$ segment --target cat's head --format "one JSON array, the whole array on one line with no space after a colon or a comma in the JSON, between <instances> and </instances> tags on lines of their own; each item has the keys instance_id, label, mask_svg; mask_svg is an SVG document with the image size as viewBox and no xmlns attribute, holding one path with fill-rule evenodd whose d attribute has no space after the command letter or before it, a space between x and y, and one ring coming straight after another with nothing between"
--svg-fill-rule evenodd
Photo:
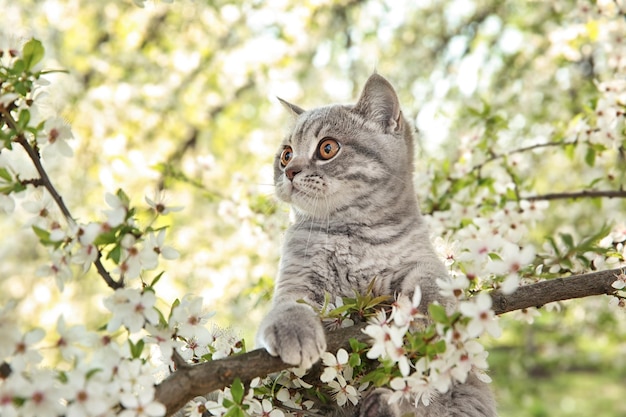
<instances>
[{"instance_id":1,"label":"cat's head","mask_svg":"<svg viewBox=\"0 0 626 417\"><path fill-rule=\"evenodd\" d=\"M397 95L389 82L378 74L373 74L367 81L356 105L333 105L306 111L299 107L281 100L284 105L295 117L294 125L279 148L274 163L274 177L277 196L309 217L324 218L334 213L340 213L351 207L374 208L388 206L398 193L412 192L412 180L413 138L409 127L402 115Z\"/></svg>"}]
</instances>

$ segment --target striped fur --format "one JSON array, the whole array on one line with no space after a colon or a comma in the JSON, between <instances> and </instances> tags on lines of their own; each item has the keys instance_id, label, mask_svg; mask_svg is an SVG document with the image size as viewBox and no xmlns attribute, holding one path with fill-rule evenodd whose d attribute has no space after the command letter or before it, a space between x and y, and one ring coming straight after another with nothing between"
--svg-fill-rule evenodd
<instances>
[{"instance_id":1,"label":"striped fur","mask_svg":"<svg viewBox=\"0 0 626 417\"><path fill-rule=\"evenodd\" d=\"M283 102L295 116L294 126L279 148L274 165L276 191L278 198L293 205L295 221L286 234L272 309L262 323L258 335L259 342L272 354L291 364L309 368L326 348L324 331L319 319L310 307L296 302L300 299L319 304L323 302L325 293L335 296L353 296L355 291L363 293L373 279L376 295L410 294L419 283L423 294L421 307L425 310L428 303L436 300L447 306L448 300L441 299L435 283L436 278L447 278L447 271L436 255L430 243L428 231L420 215L413 185L413 140L410 128L403 117L394 88L381 76L374 74L369 78L357 103L352 106L334 105L305 111L296 106ZM474 378L471 383L459 386L427 409L413 409L416 416L456 416L479 417L496 415L489 390ZM363 416L387 415L398 417L407 410L393 409L386 404L384 391L377 391L376 398L363 403L376 405L360 411ZM341 146L334 158L324 160L317 152L321 140L334 138ZM281 154L288 147L291 151L287 167L281 166ZM288 178L287 169L296 174Z\"/></svg>"}]
</instances>

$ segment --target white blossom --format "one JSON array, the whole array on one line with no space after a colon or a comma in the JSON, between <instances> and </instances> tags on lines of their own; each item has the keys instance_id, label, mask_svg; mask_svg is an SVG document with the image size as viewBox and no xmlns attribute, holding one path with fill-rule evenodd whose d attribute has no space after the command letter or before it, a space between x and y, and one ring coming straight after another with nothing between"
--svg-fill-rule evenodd
<instances>
[{"instance_id":1,"label":"white blossom","mask_svg":"<svg viewBox=\"0 0 626 417\"><path fill-rule=\"evenodd\" d=\"M159 215L166 215L172 212L177 212L182 210L184 208L181 206L170 206L165 204L165 197L163 193L159 193L154 199L151 199L146 196L145 199L146 203Z\"/></svg>"},{"instance_id":2,"label":"white blossom","mask_svg":"<svg viewBox=\"0 0 626 417\"><path fill-rule=\"evenodd\" d=\"M147 236L144 246L139 255L139 259L143 268L149 270L157 268L159 256L161 256L165 259L172 260L179 258L179 253L173 248L164 245L165 235L165 229L161 229L156 235L151 231Z\"/></svg>"},{"instance_id":3,"label":"white blossom","mask_svg":"<svg viewBox=\"0 0 626 417\"><path fill-rule=\"evenodd\" d=\"M73 273L70 267L71 257L61 248L56 250L50 249L50 258L49 263L41 266L36 270L36 275L42 277L53 276L60 291L64 291L65 284L69 282L73 277Z\"/></svg>"},{"instance_id":4,"label":"white blossom","mask_svg":"<svg viewBox=\"0 0 626 417\"><path fill-rule=\"evenodd\" d=\"M48 193L44 193L42 197L33 201L26 201L21 205L27 212L35 215L25 223L28 225L33 225L43 229L48 229L53 222L52 215L52 211L54 206L54 202Z\"/></svg>"},{"instance_id":5,"label":"white blossom","mask_svg":"<svg viewBox=\"0 0 626 417\"><path fill-rule=\"evenodd\" d=\"M328 381L328 387L331 388L334 397L338 405L341 406L345 405L348 401L355 405L359 402L359 393L355 387L348 384L346 380L341 375L337 375L336 380Z\"/></svg>"},{"instance_id":6,"label":"white blossom","mask_svg":"<svg viewBox=\"0 0 626 417\"><path fill-rule=\"evenodd\" d=\"M180 342L176 341L173 337L174 335L174 331L168 327L162 328L151 324L147 324L146 329L149 333L144 340L148 343L152 343L158 346L161 355L161 359L164 363L168 364L172 363L172 356L175 348L180 346Z\"/></svg>"},{"instance_id":7,"label":"white blossom","mask_svg":"<svg viewBox=\"0 0 626 417\"><path fill-rule=\"evenodd\" d=\"M140 251L138 247L136 238L132 234L127 234L122 237L121 243L122 249L121 261L119 265L114 271L118 273L124 278L131 279L137 278L139 276L142 269Z\"/></svg>"},{"instance_id":8,"label":"white blossom","mask_svg":"<svg viewBox=\"0 0 626 417\"><path fill-rule=\"evenodd\" d=\"M10 361L10 364L12 372L20 372L26 369L27 365L36 365L41 361L42 357L40 353L32 347L44 338L45 334L44 329L37 328L23 334L21 338L15 342L14 347Z\"/></svg>"},{"instance_id":9,"label":"white blossom","mask_svg":"<svg viewBox=\"0 0 626 417\"><path fill-rule=\"evenodd\" d=\"M43 130L41 135L37 137L37 142L42 148L42 156L47 159L52 159L59 155L67 157L73 157L73 152L66 140L74 138L68 123L59 117L53 117L45 121Z\"/></svg>"},{"instance_id":10,"label":"white blossom","mask_svg":"<svg viewBox=\"0 0 626 417\"><path fill-rule=\"evenodd\" d=\"M400 377L393 378L390 382L390 387L395 391L391 395L388 400L390 404L403 401L413 401L416 407L419 402L426 406L430 405L430 400L433 393L433 389L429 384L427 378L415 375Z\"/></svg>"},{"instance_id":11,"label":"white blossom","mask_svg":"<svg viewBox=\"0 0 626 417\"><path fill-rule=\"evenodd\" d=\"M131 360L124 360L117 366L117 382L121 390L121 391L132 394L142 392L146 392L154 394L154 378L149 363L144 363L139 359L135 359Z\"/></svg>"},{"instance_id":12,"label":"white blossom","mask_svg":"<svg viewBox=\"0 0 626 417\"><path fill-rule=\"evenodd\" d=\"M261 402L257 401L251 402L251 407L252 415L262 417L284 417L284 413L281 410L274 408L273 404L265 397Z\"/></svg>"},{"instance_id":13,"label":"white blossom","mask_svg":"<svg viewBox=\"0 0 626 417\"><path fill-rule=\"evenodd\" d=\"M439 292L442 296L452 298L461 299L464 295L466 290L469 286L470 282L465 275L456 275L451 277L447 279L443 279L437 278L436 283L440 290Z\"/></svg>"},{"instance_id":14,"label":"white blossom","mask_svg":"<svg viewBox=\"0 0 626 417\"><path fill-rule=\"evenodd\" d=\"M154 399L154 392L150 390L144 390L134 394L124 393L120 394L120 401L124 408L119 415L121 417L160 417L165 415L166 411L165 406Z\"/></svg>"},{"instance_id":15,"label":"white blossom","mask_svg":"<svg viewBox=\"0 0 626 417\"><path fill-rule=\"evenodd\" d=\"M214 313L203 310L203 298L187 296L182 299L180 304L173 309L171 317L170 325L175 326L179 335L188 339L196 339L199 344L205 346L213 341L213 337L211 333L205 326L207 321Z\"/></svg>"},{"instance_id":16,"label":"white blossom","mask_svg":"<svg viewBox=\"0 0 626 417\"><path fill-rule=\"evenodd\" d=\"M616 276L616 280L611 284L612 287L618 290L623 290L626 286L626 273L619 274L621 275Z\"/></svg>"},{"instance_id":17,"label":"white blossom","mask_svg":"<svg viewBox=\"0 0 626 417\"><path fill-rule=\"evenodd\" d=\"M66 417L96 417L101 415L116 404L115 399L110 396L105 382L94 376L88 379L84 371L77 369L67 372L67 381L66 385L68 393L67 397L68 403Z\"/></svg>"},{"instance_id":18,"label":"white blossom","mask_svg":"<svg viewBox=\"0 0 626 417\"><path fill-rule=\"evenodd\" d=\"M459 309L461 313L470 319L467 330L470 337L479 337L485 330L494 337L500 337L501 331L497 319L492 309L492 300L489 294L482 292L468 301L461 302Z\"/></svg>"},{"instance_id":19,"label":"white blossom","mask_svg":"<svg viewBox=\"0 0 626 417\"><path fill-rule=\"evenodd\" d=\"M128 208L117 195L109 193L105 193L105 199L106 203L110 206L111 209L103 211L107 219L107 224L111 227L116 227L123 223L125 220L128 212Z\"/></svg>"},{"instance_id":20,"label":"white blossom","mask_svg":"<svg viewBox=\"0 0 626 417\"><path fill-rule=\"evenodd\" d=\"M344 370L351 367L348 364L349 356L346 350L341 347L337 352L336 356L329 352L324 352L321 356L322 361L325 366L325 369L319 379L323 382L328 382L334 379L339 375L341 375Z\"/></svg>"},{"instance_id":21,"label":"white blossom","mask_svg":"<svg viewBox=\"0 0 626 417\"><path fill-rule=\"evenodd\" d=\"M502 291L506 294L510 294L514 292L519 285L519 271L525 267L531 264L535 257L535 248L531 245L527 245L522 249L516 244L506 243L503 248L500 254L500 260L495 260L489 265L488 270L494 274L506 277L502 285Z\"/></svg>"},{"instance_id":22,"label":"white blossom","mask_svg":"<svg viewBox=\"0 0 626 417\"><path fill-rule=\"evenodd\" d=\"M114 314L107 325L107 331L111 332L123 325L132 333L137 332L142 329L145 323L157 324L159 320L158 312L153 308L156 301L155 295L152 291L146 290L142 291L138 289L130 288L118 288L113 294L104 300L104 305Z\"/></svg>"},{"instance_id":23,"label":"white blossom","mask_svg":"<svg viewBox=\"0 0 626 417\"><path fill-rule=\"evenodd\" d=\"M67 326L65 320L64 316L60 316L57 321L56 329L59 336L56 342L56 348L58 348L62 356L67 362L81 358L86 354L84 349L92 346L94 341L94 334L87 331L84 325Z\"/></svg>"},{"instance_id":24,"label":"white blossom","mask_svg":"<svg viewBox=\"0 0 626 417\"><path fill-rule=\"evenodd\" d=\"M392 319L395 325L399 327L407 326L416 319L420 319L426 317L417 309L421 302L422 294L420 286L416 286L415 290L413 294L412 300L409 300L408 296L404 294L399 294L392 306L392 311L390 319Z\"/></svg>"},{"instance_id":25,"label":"white blossom","mask_svg":"<svg viewBox=\"0 0 626 417\"><path fill-rule=\"evenodd\" d=\"M63 394L60 384L52 372L39 371L34 379L23 386L22 391L18 395L26 399L20 410L20 416L27 417L56 417L64 413L64 407L61 401Z\"/></svg>"}]
</instances>

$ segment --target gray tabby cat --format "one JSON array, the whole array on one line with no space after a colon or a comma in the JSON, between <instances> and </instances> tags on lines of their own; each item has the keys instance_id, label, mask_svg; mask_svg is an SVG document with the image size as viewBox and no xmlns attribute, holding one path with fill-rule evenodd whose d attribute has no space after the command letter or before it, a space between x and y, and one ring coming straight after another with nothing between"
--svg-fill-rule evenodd
<instances>
[{"instance_id":1,"label":"gray tabby cat","mask_svg":"<svg viewBox=\"0 0 626 417\"><path fill-rule=\"evenodd\" d=\"M411 129L403 117L397 96L392 86L381 75L373 74L368 80L357 103L353 106L333 105L306 111L295 105L282 102L295 115L295 124L281 145L274 164L276 193L280 199L291 204L295 213L295 222L287 232L271 311L261 323L258 339L268 352L287 363L307 368L317 361L326 348L324 328L312 308L296 301L302 299L314 304L322 304L326 292L334 300L336 296L354 296L354 290L364 293L374 277L374 295L411 294L419 283L423 294L420 308L426 311L429 303L436 300L445 305L451 304L439 295L435 279L448 277L446 268L439 260L430 243L428 231L419 211L413 184L413 139ZM496 416L495 404L489 388L472 375L465 384L458 385L431 401L431 405L414 407L406 402L391 405L386 401L391 391L381 388L372 391L361 403L356 415L371 417L399 417L403 415L489 417Z\"/></svg>"}]
</instances>

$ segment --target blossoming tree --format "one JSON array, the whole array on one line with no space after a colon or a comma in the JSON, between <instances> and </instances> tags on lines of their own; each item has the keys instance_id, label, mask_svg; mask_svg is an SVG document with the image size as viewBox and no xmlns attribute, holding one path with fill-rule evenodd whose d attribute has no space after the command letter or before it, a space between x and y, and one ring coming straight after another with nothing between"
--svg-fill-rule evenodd
<instances>
[{"instance_id":1,"label":"blossoming tree","mask_svg":"<svg viewBox=\"0 0 626 417\"><path fill-rule=\"evenodd\" d=\"M0 415L5 416L162 416L183 410L187 415L321 415L331 408L358 405L366 389L384 384L395 391L390 400L428 404L432 395L466 379L472 368L488 381L488 352L481 341L506 333L497 316L512 312L529 327L546 309L565 316L559 301L605 294L592 307L612 318L614 337L624 334L626 231L624 219L626 72L626 10L621 1L567 2L509 7L497 1L423 6L405 2L333 2L203 5L189 2L98 5L70 2L0 2L12 24L0 31L0 209L3 213L3 269L0 321ZM456 311L448 312L436 303L421 311L419 287L413 297L380 298L368 293L327 301L318 313L332 331L327 352L311 370L291 369L262 350L252 350L241 335L215 323L240 323L251 305L242 298L264 301L270 292L280 233L288 217L258 184L268 181L268 165L277 141L273 123L282 117L263 96L274 87L296 97L323 80L324 99L348 100L359 80L345 81L372 68L366 57L375 50L379 69L396 82L420 132L417 181L423 211L430 224L436 249L450 270L451 282L437 282L442 293L458 300ZM81 38L86 23L104 21ZM320 26L342 28L334 38ZM245 295L219 302L229 291ZM24 37L19 31L30 24L34 29ZM119 27L120 19L137 25ZM253 324L263 308L251 314Z\"/></svg>"}]
</instances>

